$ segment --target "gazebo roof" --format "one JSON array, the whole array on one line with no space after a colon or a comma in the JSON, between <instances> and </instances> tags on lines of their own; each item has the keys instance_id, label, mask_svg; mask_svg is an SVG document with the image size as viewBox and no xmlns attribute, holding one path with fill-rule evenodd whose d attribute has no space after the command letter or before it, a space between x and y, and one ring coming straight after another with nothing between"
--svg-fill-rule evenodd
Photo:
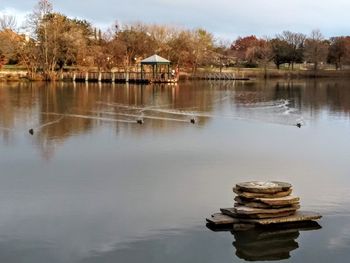
<instances>
[{"instance_id":1,"label":"gazebo roof","mask_svg":"<svg viewBox=\"0 0 350 263\"><path fill-rule=\"evenodd\" d=\"M168 60L155 54L155 55L149 57L141 61L141 64L147 65L147 64L149 65L164 64L168 64L172 63Z\"/></svg>"}]
</instances>

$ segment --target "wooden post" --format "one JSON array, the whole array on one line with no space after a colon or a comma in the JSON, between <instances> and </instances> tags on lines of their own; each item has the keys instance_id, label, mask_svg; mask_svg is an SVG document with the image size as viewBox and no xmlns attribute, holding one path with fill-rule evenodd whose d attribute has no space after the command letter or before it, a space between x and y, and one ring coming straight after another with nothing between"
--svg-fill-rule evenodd
<instances>
[{"instance_id":1,"label":"wooden post","mask_svg":"<svg viewBox=\"0 0 350 263\"><path fill-rule=\"evenodd\" d=\"M144 78L143 71L143 65L141 63L141 78L142 82Z\"/></svg>"},{"instance_id":2,"label":"wooden post","mask_svg":"<svg viewBox=\"0 0 350 263\"><path fill-rule=\"evenodd\" d=\"M103 73L99 72L98 77L98 82L101 82L102 80L102 74Z\"/></svg>"},{"instance_id":3,"label":"wooden post","mask_svg":"<svg viewBox=\"0 0 350 263\"><path fill-rule=\"evenodd\" d=\"M170 64L168 64L168 80L171 79L170 74Z\"/></svg>"},{"instance_id":4,"label":"wooden post","mask_svg":"<svg viewBox=\"0 0 350 263\"><path fill-rule=\"evenodd\" d=\"M85 77L85 82L88 82L89 80L89 74L90 73L86 72Z\"/></svg>"},{"instance_id":5,"label":"wooden post","mask_svg":"<svg viewBox=\"0 0 350 263\"><path fill-rule=\"evenodd\" d=\"M158 79L158 65L156 63L156 79Z\"/></svg>"},{"instance_id":6,"label":"wooden post","mask_svg":"<svg viewBox=\"0 0 350 263\"><path fill-rule=\"evenodd\" d=\"M76 80L76 73L74 71L73 76L73 82L77 81Z\"/></svg>"},{"instance_id":7,"label":"wooden post","mask_svg":"<svg viewBox=\"0 0 350 263\"><path fill-rule=\"evenodd\" d=\"M112 72L112 83L115 83L115 72Z\"/></svg>"},{"instance_id":8,"label":"wooden post","mask_svg":"<svg viewBox=\"0 0 350 263\"><path fill-rule=\"evenodd\" d=\"M125 75L125 80L128 84L129 80L129 72L126 72Z\"/></svg>"}]
</instances>

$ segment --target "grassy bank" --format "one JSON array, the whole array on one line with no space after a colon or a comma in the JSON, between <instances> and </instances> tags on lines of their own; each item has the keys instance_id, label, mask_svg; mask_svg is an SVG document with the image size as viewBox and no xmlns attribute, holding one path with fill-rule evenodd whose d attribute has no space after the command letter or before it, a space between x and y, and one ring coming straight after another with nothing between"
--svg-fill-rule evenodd
<instances>
[{"instance_id":1,"label":"grassy bank","mask_svg":"<svg viewBox=\"0 0 350 263\"><path fill-rule=\"evenodd\" d=\"M294 70L288 69L280 69L280 70L268 68L266 71L262 68L229 68L221 71L223 73L233 73L238 78L262 79L267 78L291 79L314 78L346 78L350 77L350 70L321 69L316 71L315 70L295 69ZM204 69L200 69L199 72L202 73L219 73L220 71L219 69L210 69L212 70ZM188 76L191 74L183 74Z\"/></svg>"},{"instance_id":2,"label":"grassy bank","mask_svg":"<svg viewBox=\"0 0 350 263\"><path fill-rule=\"evenodd\" d=\"M236 78L263 79L267 78L270 79L294 79L317 78L350 78L350 69L343 70L325 69L318 70L316 71L312 70L298 69L293 70L283 69L278 70L276 69L269 69L265 70L261 68L227 68L221 71L223 73L227 73L234 74ZM30 78L25 70L21 68L17 68L13 67L9 68L4 67L0 72L0 81L3 82L28 81L42 81L43 77L39 74L36 74L36 76ZM198 74L205 74L220 73L220 69L212 68L210 69L198 69ZM180 80L187 80L191 78L192 74L190 70L183 70L180 74Z\"/></svg>"}]
</instances>

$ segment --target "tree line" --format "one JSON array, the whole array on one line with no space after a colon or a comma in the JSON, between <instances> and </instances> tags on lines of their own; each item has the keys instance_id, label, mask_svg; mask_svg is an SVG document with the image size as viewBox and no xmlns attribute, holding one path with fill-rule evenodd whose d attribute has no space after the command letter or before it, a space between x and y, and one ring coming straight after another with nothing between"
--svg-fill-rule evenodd
<instances>
[{"instance_id":1,"label":"tree line","mask_svg":"<svg viewBox=\"0 0 350 263\"><path fill-rule=\"evenodd\" d=\"M54 11L53 7L49 0L40 0L22 27L18 27L14 16L6 15L0 16L0 67L5 64L11 64L24 66L31 77L41 76L47 79L55 79L58 73L69 68L82 71L95 70L102 71L119 69L125 71L135 70L140 60L155 53L168 59L183 69L194 72L200 67L224 67L228 66L245 67L261 67L266 69L274 64L278 70L281 65L287 64L292 70L297 63L310 63L314 70L318 70L321 64L326 63L333 64L338 71L345 65L350 64L350 36L334 37L327 39L317 30L312 31L309 36L299 33L285 31L272 38L260 38L253 35L238 38L232 43L223 43L214 38L213 34L203 29L190 30L177 27L138 23L122 25L116 24L104 32L94 27L89 21L70 18L63 14ZM25 30L28 34L20 34L20 30Z\"/></svg>"}]
</instances>

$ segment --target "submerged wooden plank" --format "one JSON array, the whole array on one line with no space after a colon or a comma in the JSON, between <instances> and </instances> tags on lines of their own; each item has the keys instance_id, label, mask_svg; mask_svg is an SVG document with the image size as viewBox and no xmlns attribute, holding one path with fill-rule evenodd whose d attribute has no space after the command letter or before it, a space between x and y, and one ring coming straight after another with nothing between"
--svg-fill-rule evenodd
<instances>
[{"instance_id":1,"label":"submerged wooden plank","mask_svg":"<svg viewBox=\"0 0 350 263\"><path fill-rule=\"evenodd\" d=\"M272 194L258 193L253 193L242 191L234 187L233 190L233 192L237 194L239 196L247 198L277 198L289 196L292 192L292 188L289 189L289 190L276 193Z\"/></svg>"},{"instance_id":2,"label":"submerged wooden plank","mask_svg":"<svg viewBox=\"0 0 350 263\"><path fill-rule=\"evenodd\" d=\"M292 186L291 184L285 182L271 181L253 181L249 182L244 182L236 184L236 188L241 191L246 192L254 193L273 194L280 192L288 191Z\"/></svg>"}]
</instances>

